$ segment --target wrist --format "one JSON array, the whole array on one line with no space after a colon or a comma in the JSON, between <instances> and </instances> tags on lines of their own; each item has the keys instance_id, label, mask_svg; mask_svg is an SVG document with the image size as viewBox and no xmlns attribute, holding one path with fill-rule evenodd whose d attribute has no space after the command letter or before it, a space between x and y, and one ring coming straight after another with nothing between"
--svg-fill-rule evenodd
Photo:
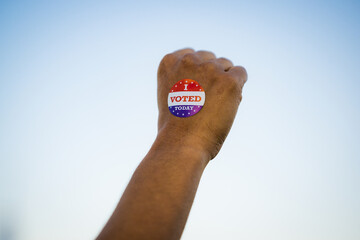
<instances>
[{"instance_id":1,"label":"wrist","mask_svg":"<svg viewBox=\"0 0 360 240\"><path fill-rule=\"evenodd\" d=\"M182 155L188 160L200 161L207 164L211 158L211 156L201 138L195 134L191 134L187 129L182 129L177 126L168 126L160 129L154 143L152 147L155 150L164 150L168 152L171 152L174 156L178 156Z\"/></svg>"}]
</instances>

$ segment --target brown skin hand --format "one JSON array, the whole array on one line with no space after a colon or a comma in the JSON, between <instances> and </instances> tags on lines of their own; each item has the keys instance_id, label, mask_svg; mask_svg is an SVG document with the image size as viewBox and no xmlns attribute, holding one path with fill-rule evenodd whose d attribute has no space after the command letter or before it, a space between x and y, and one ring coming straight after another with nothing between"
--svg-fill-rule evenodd
<instances>
[{"instance_id":1,"label":"brown skin hand","mask_svg":"<svg viewBox=\"0 0 360 240\"><path fill-rule=\"evenodd\" d=\"M224 58L216 58L213 53L205 51L195 51L191 49L183 49L166 55L161 62L158 71L158 105L159 109L158 130L158 135L149 151L134 173L114 212L97 239L180 239L196 193L201 176L208 162L216 156L229 132L236 114L241 98L242 88L247 79L245 68L235 66L228 60ZM206 101L201 111L192 117L180 118L174 116L168 111L167 99L169 91L176 82L184 78L193 79L200 83L206 93Z\"/></svg>"},{"instance_id":2,"label":"brown skin hand","mask_svg":"<svg viewBox=\"0 0 360 240\"><path fill-rule=\"evenodd\" d=\"M211 159L215 157L220 149L231 127L242 97L241 94L243 86L247 79L247 75L244 68L238 66L234 67L231 61L224 58L216 58L212 52L202 51L195 52L191 49L185 49L166 55L161 62L158 71L158 96L159 116L158 127L159 131L164 130L177 134L180 134L172 129L176 126L181 132L185 132L192 137L199 138L198 142L210 155ZM178 81L185 78L197 80L204 89L206 96L206 103L201 111L193 117L187 118L178 118L173 116L168 110L167 99L170 88Z\"/></svg>"}]
</instances>

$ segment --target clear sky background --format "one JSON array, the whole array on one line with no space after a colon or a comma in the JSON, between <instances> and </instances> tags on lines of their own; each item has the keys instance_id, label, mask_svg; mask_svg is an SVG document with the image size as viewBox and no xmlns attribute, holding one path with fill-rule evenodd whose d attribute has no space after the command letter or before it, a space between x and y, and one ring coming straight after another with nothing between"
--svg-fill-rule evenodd
<instances>
[{"instance_id":1,"label":"clear sky background","mask_svg":"<svg viewBox=\"0 0 360 240\"><path fill-rule=\"evenodd\" d=\"M203 175L182 239L311 240L359 240L360 235L360 6L359 1L191 1L0 1L0 240L94 239L114 209L135 168L147 152L155 137L157 120L156 81L157 66L164 54L186 47L209 50L220 56L226 57L247 69L249 77L243 92L243 99L232 129L219 155L208 166Z\"/></svg>"}]
</instances>

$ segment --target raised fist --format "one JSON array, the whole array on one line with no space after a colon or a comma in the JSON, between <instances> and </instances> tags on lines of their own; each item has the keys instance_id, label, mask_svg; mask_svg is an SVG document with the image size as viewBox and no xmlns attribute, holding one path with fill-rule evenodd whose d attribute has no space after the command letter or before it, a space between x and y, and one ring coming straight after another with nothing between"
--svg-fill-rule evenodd
<instances>
[{"instance_id":1,"label":"raised fist","mask_svg":"<svg viewBox=\"0 0 360 240\"><path fill-rule=\"evenodd\" d=\"M198 51L196 52L192 49L183 49L166 55L161 62L158 71L158 103L159 111L158 130L160 135L165 134L170 141L174 140L206 153L210 159L214 158L219 151L231 127L239 105L242 98L242 89L247 79L247 74L245 68L238 66L233 66L232 62L224 58L217 58L213 53L206 51ZM190 110L195 112L196 103L204 104L200 111L188 116L177 116L171 113L169 107L172 102L180 102L184 107L176 107L176 110ZM194 83L199 85L193 95L186 94L182 96L175 95L171 95L171 89L175 89L174 84L181 80L182 85L175 88L183 88L184 92L188 90ZM171 109L175 109L174 105Z\"/></svg>"}]
</instances>

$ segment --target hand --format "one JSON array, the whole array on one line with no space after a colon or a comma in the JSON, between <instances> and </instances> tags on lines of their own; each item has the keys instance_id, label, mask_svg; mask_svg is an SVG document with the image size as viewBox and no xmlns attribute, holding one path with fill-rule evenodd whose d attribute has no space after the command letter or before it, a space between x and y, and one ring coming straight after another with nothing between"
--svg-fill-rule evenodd
<instances>
[{"instance_id":1,"label":"hand","mask_svg":"<svg viewBox=\"0 0 360 240\"><path fill-rule=\"evenodd\" d=\"M247 74L245 68L238 66L233 66L232 62L224 58L217 58L213 53L205 51L195 51L191 49L183 49L167 55L161 61L158 71L158 102L159 112L158 129L159 135L165 135L171 142L171 138L181 144L187 144L191 147L204 151L208 156L209 160L214 158L219 151L231 127L242 98L242 88L247 79ZM204 89L206 98L204 106L198 113L193 116L185 118L177 117L171 114L168 108L168 95L170 90L175 83L183 79L191 79L197 81Z\"/></svg>"}]
</instances>

